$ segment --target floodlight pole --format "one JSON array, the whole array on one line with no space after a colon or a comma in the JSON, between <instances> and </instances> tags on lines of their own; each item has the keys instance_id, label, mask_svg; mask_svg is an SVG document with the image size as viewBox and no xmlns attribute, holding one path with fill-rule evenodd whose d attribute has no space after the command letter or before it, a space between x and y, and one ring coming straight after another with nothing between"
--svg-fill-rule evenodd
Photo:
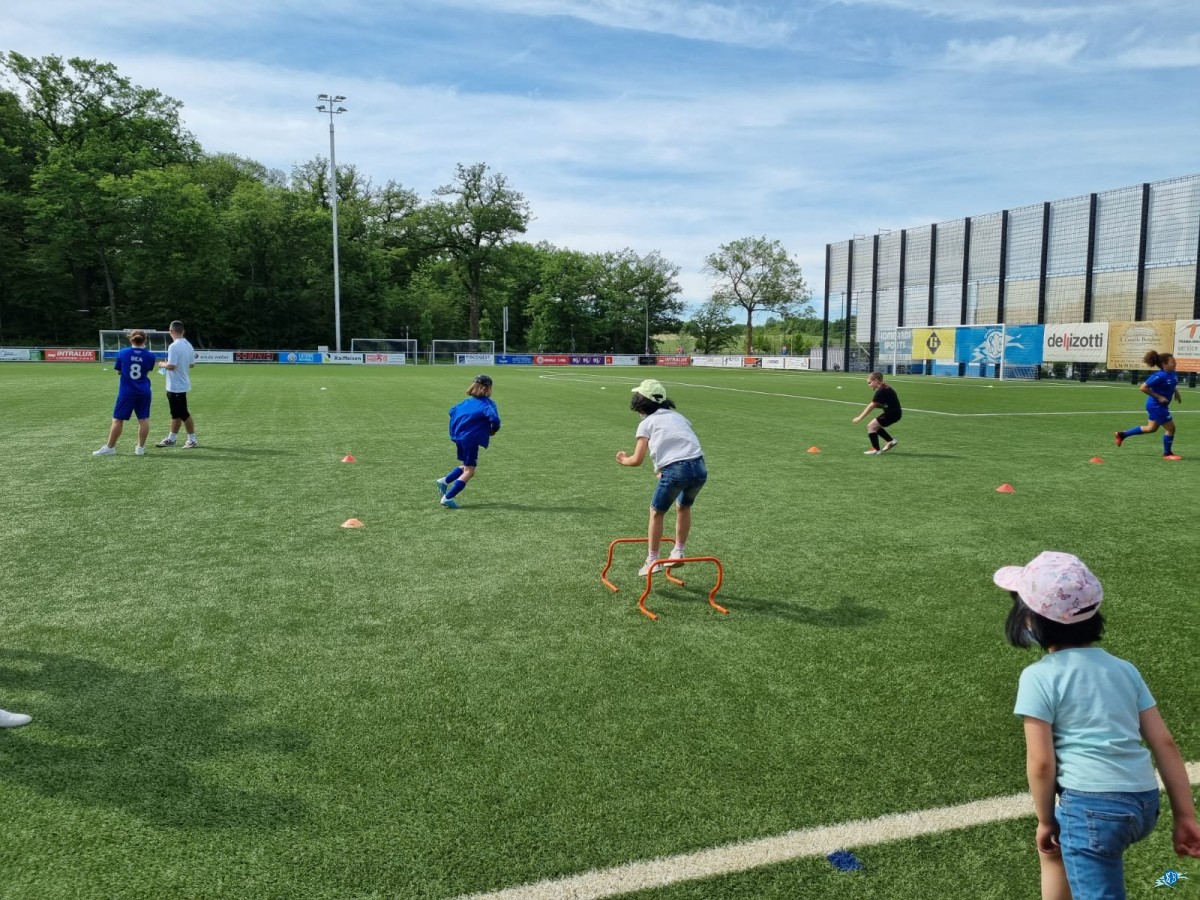
<instances>
[{"instance_id":1,"label":"floodlight pole","mask_svg":"<svg viewBox=\"0 0 1200 900\"><path fill-rule=\"evenodd\" d=\"M649 298L647 295L645 306L645 344L644 355L650 355L649 334L649 311L650 303Z\"/></svg>"},{"instance_id":2,"label":"floodlight pole","mask_svg":"<svg viewBox=\"0 0 1200 900\"><path fill-rule=\"evenodd\" d=\"M341 353L340 290L337 194L338 190L336 167L334 115L347 113L347 108L335 105L346 99L343 95L318 94L317 99L324 102L315 108L322 113L328 113L330 120L329 130L330 138L330 188L332 219L333 247L333 274L335 329L335 351Z\"/></svg>"}]
</instances>

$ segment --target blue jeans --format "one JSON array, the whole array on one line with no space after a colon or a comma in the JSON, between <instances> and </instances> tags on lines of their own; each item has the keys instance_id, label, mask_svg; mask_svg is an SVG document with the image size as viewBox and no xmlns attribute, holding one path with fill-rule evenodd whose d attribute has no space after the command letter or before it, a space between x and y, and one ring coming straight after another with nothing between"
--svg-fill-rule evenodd
<instances>
[{"instance_id":1,"label":"blue jeans","mask_svg":"<svg viewBox=\"0 0 1200 900\"><path fill-rule=\"evenodd\" d=\"M655 510L664 513L668 511L674 501L678 498L679 507L691 507L697 495L706 482L708 476L703 456L693 459L674 462L663 468L651 505Z\"/></svg>"},{"instance_id":2,"label":"blue jeans","mask_svg":"<svg viewBox=\"0 0 1200 900\"><path fill-rule=\"evenodd\" d=\"M1060 841L1063 861L1073 900L1123 900L1126 896L1123 866L1123 853L1132 844L1148 836L1156 826L1160 802L1159 791L1096 793L1063 788L1060 794L1056 815L1060 828Z\"/></svg>"}]
</instances>

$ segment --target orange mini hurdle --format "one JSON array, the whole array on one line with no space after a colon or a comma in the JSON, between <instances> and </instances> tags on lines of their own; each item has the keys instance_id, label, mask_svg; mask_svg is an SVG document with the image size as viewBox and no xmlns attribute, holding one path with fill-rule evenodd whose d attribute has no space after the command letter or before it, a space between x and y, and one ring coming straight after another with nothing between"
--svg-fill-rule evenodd
<instances>
[{"instance_id":1,"label":"orange mini hurdle","mask_svg":"<svg viewBox=\"0 0 1200 900\"><path fill-rule=\"evenodd\" d=\"M646 607L645 602L653 587L653 576L656 571L661 571L668 581L681 586L686 583L674 575L666 565L670 561L675 567L687 563L710 562L715 564L717 571L717 579L708 596L708 602L714 609L723 614L728 614L728 610L717 604L714 599L723 582L723 567L719 559L709 556L700 556L675 559L661 558L652 564L646 576L645 587L638 601L638 607L641 612L653 620L657 620L658 616ZM607 578L607 573L612 564L614 548L617 544L628 543L648 543L649 538L615 538L609 545L606 563L601 572L601 579L605 586L615 593L621 590ZM674 544L674 538L663 537L662 541Z\"/></svg>"}]
</instances>

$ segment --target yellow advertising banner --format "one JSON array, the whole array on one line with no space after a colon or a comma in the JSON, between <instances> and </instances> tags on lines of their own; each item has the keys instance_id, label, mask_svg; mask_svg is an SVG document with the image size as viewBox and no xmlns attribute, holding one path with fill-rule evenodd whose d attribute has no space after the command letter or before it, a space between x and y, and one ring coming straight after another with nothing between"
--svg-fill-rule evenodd
<instances>
[{"instance_id":1,"label":"yellow advertising banner","mask_svg":"<svg viewBox=\"0 0 1200 900\"><path fill-rule=\"evenodd\" d=\"M1186 372L1200 372L1200 320L1194 319L1178 320L1175 324L1175 333L1174 354L1177 360L1177 371Z\"/></svg>"},{"instance_id":2,"label":"yellow advertising banner","mask_svg":"<svg viewBox=\"0 0 1200 900\"><path fill-rule=\"evenodd\" d=\"M934 360L955 361L955 349L956 327L950 326L943 328L912 328L912 360Z\"/></svg>"},{"instance_id":3,"label":"yellow advertising banner","mask_svg":"<svg viewBox=\"0 0 1200 900\"><path fill-rule=\"evenodd\" d=\"M1172 352L1175 344L1176 321L1172 320L1153 320L1140 322L1128 322L1114 321L1109 323L1109 339L1107 369L1144 369L1148 367L1142 360L1147 351Z\"/></svg>"}]
</instances>

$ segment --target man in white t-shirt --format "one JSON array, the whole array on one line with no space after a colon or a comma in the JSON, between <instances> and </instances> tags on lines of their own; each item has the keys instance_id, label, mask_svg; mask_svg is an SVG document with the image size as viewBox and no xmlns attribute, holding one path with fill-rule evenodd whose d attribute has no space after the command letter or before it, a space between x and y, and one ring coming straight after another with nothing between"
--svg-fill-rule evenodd
<instances>
[{"instance_id":1,"label":"man in white t-shirt","mask_svg":"<svg viewBox=\"0 0 1200 900\"><path fill-rule=\"evenodd\" d=\"M170 433L154 446L160 448L175 447L180 426L186 426L187 438L183 449L195 449L197 444L194 422L187 405L187 393L191 388L190 369L195 365L195 352L189 341L184 337L185 329L181 321L175 320L170 323L169 330L173 340L168 348L166 362L160 362L160 369L166 377L166 394L171 414Z\"/></svg>"}]
</instances>

